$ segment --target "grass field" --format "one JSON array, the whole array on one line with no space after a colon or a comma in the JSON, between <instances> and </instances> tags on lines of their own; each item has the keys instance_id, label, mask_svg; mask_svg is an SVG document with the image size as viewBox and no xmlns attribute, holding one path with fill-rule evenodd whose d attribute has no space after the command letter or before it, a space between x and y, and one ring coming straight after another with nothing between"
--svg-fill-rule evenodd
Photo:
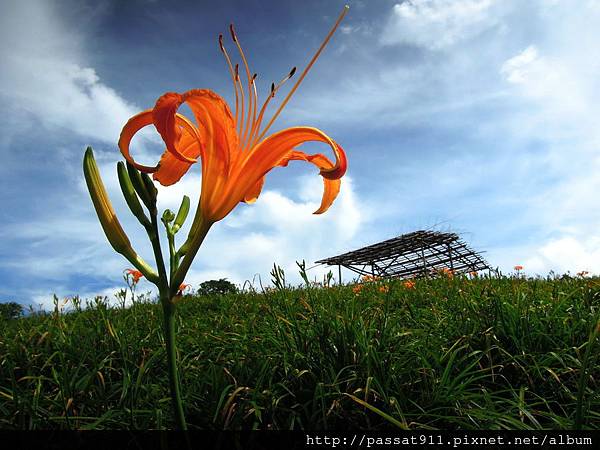
<instances>
[{"instance_id":1,"label":"grass field","mask_svg":"<svg viewBox=\"0 0 600 450\"><path fill-rule=\"evenodd\" d=\"M226 429L440 429L600 429L600 279L575 277L527 279L516 276L472 279L459 276L417 280L413 288L398 281L365 283L360 286L284 288L211 297L182 297L177 320L179 359L187 420L191 428ZM139 302L128 308L110 308L99 298L87 308L31 316L1 324L0 341L0 429L162 429L173 427L161 323L161 307L151 302Z\"/></svg>"}]
</instances>

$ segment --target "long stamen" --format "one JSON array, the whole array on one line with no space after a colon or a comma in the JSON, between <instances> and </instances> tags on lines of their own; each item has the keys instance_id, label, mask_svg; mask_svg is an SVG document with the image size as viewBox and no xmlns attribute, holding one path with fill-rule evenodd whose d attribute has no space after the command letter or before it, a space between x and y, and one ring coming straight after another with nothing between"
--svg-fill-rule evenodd
<instances>
[{"instance_id":1,"label":"long stamen","mask_svg":"<svg viewBox=\"0 0 600 450\"><path fill-rule=\"evenodd\" d=\"M256 81L257 74L255 73L252 78L252 84L254 96L254 105L252 115L251 129L247 139L246 144L244 148L245 149L250 147L250 143L252 139L253 133L254 127L255 129L256 117L257 110L258 96L257 89L255 79Z\"/></svg>"},{"instance_id":2,"label":"long stamen","mask_svg":"<svg viewBox=\"0 0 600 450\"><path fill-rule=\"evenodd\" d=\"M349 8L346 4L338 18L321 45L304 70L273 116L267 124L256 140L257 141L261 140L287 103L319 56L331 38L347 12Z\"/></svg>"},{"instance_id":3,"label":"long stamen","mask_svg":"<svg viewBox=\"0 0 600 450\"><path fill-rule=\"evenodd\" d=\"M239 99L238 88L234 71L231 61L225 48L223 44L223 36L221 33L219 36L219 45L222 52L226 60L228 67L234 86L236 102L235 105L235 114L236 122L237 124L238 114Z\"/></svg>"},{"instance_id":4,"label":"long stamen","mask_svg":"<svg viewBox=\"0 0 600 450\"><path fill-rule=\"evenodd\" d=\"M293 67L287 76L284 78L276 85L272 83L270 92L259 113L258 119L254 121L252 129L250 134L249 141L249 146L253 146L257 141L256 139L253 139L259 131L262 120L267 107L270 101L274 97L276 93L283 85L286 81L293 77L296 71L296 67Z\"/></svg>"},{"instance_id":5,"label":"long stamen","mask_svg":"<svg viewBox=\"0 0 600 450\"><path fill-rule=\"evenodd\" d=\"M245 68L248 84L248 112L245 125L244 126L243 136L241 136L241 143L245 143L246 138L249 130L251 117L253 109L255 109L252 92L252 78L248 63L241 46L237 37L234 29L233 24L230 24L230 30L232 38L236 45L240 54L243 63ZM243 149L243 144L241 146Z\"/></svg>"},{"instance_id":6,"label":"long stamen","mask_svg":"<svg viewBox=\"0 0 600 450\"><path fill-rule=\"evenodd\" d=\"M235 66L235 79L238 87L240 91L241 103L239 123L238 121L237 124L239 127L238 132L238 136L241 136L243 130L244 118L245 117L244 110L245 98L244 94L243 89L239 75L239 66L237 63ZM237 121L237 115L236 118Z\"/></svg>"}]
</instances>

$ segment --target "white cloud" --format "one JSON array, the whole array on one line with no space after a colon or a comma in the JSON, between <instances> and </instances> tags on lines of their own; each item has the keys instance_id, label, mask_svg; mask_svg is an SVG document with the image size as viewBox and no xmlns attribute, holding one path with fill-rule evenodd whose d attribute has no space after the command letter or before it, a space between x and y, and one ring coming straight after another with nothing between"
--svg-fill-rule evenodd
<instances>
[{"instance_id":1,"label":"white cloud","mask_svg":"<svg viewBox=\"0 0 600 450\"><path fill-rule=\"evenodd\" d=\"M511 85L516 109L512 120L506 122L509 134L514 137L543 140L544 152L531 158L530 167L525 173L531 177L543 175L551 182L532 192L527 193L528 210L523 214L529 223L538 223L545 244L531 247L531 258L525 263L534 271L542 274L553 270L559 273L569 270L573 273L583 270L599 273L600 267L593 260L598 257L599 244L595 234L600 220L600 187L598 147L600 143L600 131L597 125L600 95L600 67L589 59L589 53L579 48L594 34L596 43L600 43L600 34L587 28L587 20L576 30L572 27L580 21L582 16L593 15L594 11L584 8L574 17L570 9L560 15L570 24L567 28L557 17L556 32L568 37L571 44L563 48L560 44L547 45L544 53L534 44L502 63L500 72Z\"/></svg>"},{"instance_id":2,"label":"white cloud","mask_svg":"<svg viewBox=\"0 0 600 450\"><path fill-rule=\"evenodd\" d=\"M520 84L526 82L531 75L530 71L533 63L539 60L538 57L538 49L533 45L531 45L517 55L507 60L501 67L501 72L509 82Z\"/></svg>"},{"instance_id":3,"label":"white cloud","mask_svg":"<svg viewBox=\"0 0 600 450\"><path fill-rule=\"evenodd\" d=\"M125 121L139 110L124 99L113 89L102 82L94 69L86 65L85 57L80 47L81 38L57 17L51 3L43 1L9 1L5 8L8 12L0 21L0 56L3 66L0 76L0 94L6 107L14 111L29 114L50 130L65 129L87 137L109 142L115 142ZM12 132L23 132L13 127Z\"/></svg>"},{"instance_id":4,"label":"white cloud","mask_svg":"<svg viewBox=\"0 0 600 450\"><path fill-rule=\"evenodd\" d=\"M515 85L517 95L535 102L544 109L542 113L546 119L552 114L552 119L572 121L572 114L582 116L590 113L595 106L590 103L590 95L594 94L589 91L592 86L587 78L588 74L579 73L585 62L580 60L574 62L570 56L566 58L562 55L554 57L542 57L535 45L530 45L520 53L510 58L502 64L500 71L507 81ZM580 117L587 121L588 117Z\"/></svg>"},{"instance_id":5,"label":"white cloud","mask_svg":"<svg viewBox=\"0 0 600 450\"><path fill-rule=\"evenodd\" d=\"M524 262L524 266L528 272L540 274L544 275L552 271L559 274L569 272L573 274L583 271L600 274L600 236L596 235L583 239L579 239L573 236L567 235L557 239L550 240L539 248L528 258Z\"/></svg>"},{"instance_id":6,"label":"white cloud","mask_svg":"<svg viewBox=\"0 0 600 450\"><path fill-rule=\"evenodd\" d=\"M351 26L347 25L344 25L340 26L340 32L343 34L349 34L353 32L354 30L355 29Z\"/></svg>"},{"instance_id":7,"label":"white cloud","mask_svg":"<svg viewBox=\"0 0 600 450\"><path fill-rule=\"evenodd\" d=\"M409 0L398 4L393 7L392 14L381 36L381 43L388 45L403 43L411 44L435 50L443 49L476 36L484 30L497 24L497 18L492 12L494 0Z\"/></svg>"},{"instance_id":8,"label":"white cloud","mask_svg":"<svg viewBox=\"0 0 600 450\"><path fill-rule=\"evenodd\" d=\"M353 247L353 240L368 221L368 211L354 193L351 177L344 177L341 192L330 210L321 215L311 214L318 208L322 191L322 182L319 176L301 177L296 192L298 200L293 200L280 192L269 190L263 192L254 205L239 205L235 213L216 224L210 232L188 278L189 282L199 282L207 273L218 274L230 273L229 278L238 283L250 280L258 273L263 277L263 283L268 284L264 277L268 274L274 263L282 266L291 281L298 282L299 278L295 262L305 259L308 268L318 259L346 251ZM320 278L328 269L321 267L308 272L310 276Z\"/></svg>"},{"instance_id":9,"label":"white cloud","mask_svg":"<svg viewBox=\"0 0 600 450\"><path fill-rule=\"evenodd\" d=\"M209 279L227 278L240 285L260 273L264 286L269 284L268 274L274 263L280 264L288 273L288 280L299 282L295 261L305 259L308 267L317 259L346 250L352 246L351 242L365 222L365 211L353 191L351 178L344 178L340 195L329 211L322 215L312 215L319 205L322 192L321 176L300 177L295 193L296 201L277 191L265 190L254 205L240 204L232 214L213 226L185 281L195 286ZM86 192L81 192L81 202L67 202L60 216L50 216L35 222L4 227L0 237L11 240L19 248L26 247L28 251L2 263L6 267L21 273L30 273L39 281L34 289L24 288L21 294L33 299L33 305L42 304L47 308L53 308L52 294L56 293L60 298L79 293L82 298L92 298L98 295L107 296L112 300L118 288L114 287L93 291L80 286L79 291L65 285L70 277L99 277L119 282L122 276L122 271L131 265L121 256L113 252L97 221ZM115 165L111 164L101 168L103 178L119 218L130 238L135 249L154 267L154 261L149 242L143 230L129 212L122 198L116 177L112 173ZM178 235L178 246L185 240L196 206L200 183L198 177L190 176L186 181L169 188L160 188L161 205L176 210L184 192L192 197L192 207L186 225ZM138 291L154 290L152 284L143 281ZM326 269L320 268L309 273L320 278ZM168 253L163 233L162 238L164 256Z\"/></svg>"},{"instance_id":10,"label":"white cloud","mask_svg":"<svg viewBox=\"0 0 600 450\"><path fill-rule=\"evenodd\" d=\"M423 113L413 122L402 110L390 113L388 123L429 125L428 116L439 120L432 129L445 125L459 127L469 120L468 135L486 139L496 152L487 154L485 140L477 151L483 158L450 173L458 174L453 190L486 190L490 195L480 205L482 215L497 214L507 206L510 215L504 228L528 230L514 235L521 245L513 248L511 242L493 243L490 260L507 271L533 253L534 262L526 263L540 272L572 270L599 270L590 261L597 253L597 242L592 238L600 221L600 188L598 148L600 144L600 132L597 123L600 111L600 67L591 56L600 43L600 33L595 24L600 18L598 2L584 2L576 8L562 2L537 2L528 4L524 12L522 2L478 3L482 9L471 18L457 13L453 16L448 2L415 2L395 6L392 18L380 39L387 44L405 42L429 49L446 50L433 60L425 58L408 68L413 78L397 76L399 68L386 66L386 71L399 87L394 90L384 75L356 83L366 90L377 84L390 95L381 98L369 97L383 111L393 103L408 105L412 115L421 108ZM479 32L497 26L493 39L471 39ZM418 96L419 86L435 100L430 103ZM432 176L439 187L445 178ZM500 77L496 78L489 71L496 67ZM375 116L380 120L388 117L384 112ZM493 190L489 183L500 183ZM444 29L435 29L445 21ZM465 141L465 149L473 145ZM531 244L536 238L541 244Z\"/></svg>"},{"instance_id":11,"label":"white cloud","mask_svg":"<svg viewBox=\"0 0 600 450\"><path fill-rule=\"evenodd\" d=\"M96 299L110 306L117 307L127 307L131 306L133 302L132 293L123 281L121 285L116 285L92 291L83 291L74 292L64 287L46 292L42 292L38 290L32 292L30 304L34 311L52 311L58 308L62 312L67 312L72 310L76 307L72 299L77 296L79 300L81 309L90 306L94 306ZM135 297L138 302L141 295L145 301L154 299L156 295L154 286L142 280L138 284L134 291ZM57 295L56 292L63 292L62 296Z\"/></svg>"}]
</instances>

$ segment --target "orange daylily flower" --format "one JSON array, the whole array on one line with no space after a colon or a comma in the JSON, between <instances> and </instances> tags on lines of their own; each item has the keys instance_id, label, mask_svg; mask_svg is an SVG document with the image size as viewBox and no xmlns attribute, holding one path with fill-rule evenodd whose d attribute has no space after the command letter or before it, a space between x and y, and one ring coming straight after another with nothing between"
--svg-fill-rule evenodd
<instances>
[{"instance_id":1,"label":"orange daylily flower","mask_svg":"<svg viewBox=\"0 0 600 450\"><path fill-rule=\"evenodd\" d=\"M190 284L182 283L181 283L179 287L179 292L183 293L186 289L190 288L191 286Z\"/></svg>"},{"instance_id":2,"label":"orange daylily flower","mask_svg":"<svg viewBox=\"0 0 600 450\"><path fill-rule=\"evenodd\" d=\"M380 277L372 275L363 275L361 279L362 282L376 282L382 279Z\"/></svg>"},{"instance_id":3,"label":"orange daylily flower","mask_svg":"<svg viewBox=\"0 0 600 450\"><path fill-rule=\"evenodd\" d=\"M357 295L362 291L363 287L363 286L359 284L359 285L354 286L352 290Z\"/></svg>"},{"instance_id":4,"label":"orange daylily flower","mask_svg":"<svg viewBox=\"0 0 600 450\"><path fill-rule=\"evenodd\" d=\"M239 52L244 74L240 74L240 65L233 65L223 43L223 37L219 35L219 47L225 58L234 87L236 100L234 114L222 97L208 89L195 89L182 93L169 92L160 97L153 108L142 112L131 118L123 128L119 141L119 148L127 161L141 171L153 174L154 179L165 186L175 184L200 157L202 164L202 182L200 202L200 211L204 223L215 223L231 212L239 202L253 203L259 196L267 173L276 167L285 166L292 160L300 160L312 163L319 169L324 181L324 191L320 206L314 214L324 213L330 206L340 191L340 178L345 174L347 166L346 156L341 146L319 129L306 126L291 127L265 137L267 132L318 57L338 26L346 12L346 7L320 47L272 117L266 125L262 125L267 106L283 84L295 74L295 67L278 85L272 84L270 93L259 111L255 79L257 74L252 74L234 29L230 27L231 37ZM153 124L165 143L166 149L157 166L139 165L130 154L129 147L132 138L141 128ZM335 163L322 154L307 154L298 150L297 146L310 141L324 142L331 148L335 157ZM176 111L183 103L190 107L196 124Z\"/></svg>"},{"instance_id":5,"label":"orange daylily flower","mask_svg":"<svg viewBox=\"0 0 600 450\"><path fill-rule=\"evenodd\" d=\"M452 270L448 268L442 268L440 271L440 273L446 276L451 279L455 276L454 275L453 270Z\"/></svg>"},{"instance_id":6,"label":"orange daylily flower","mask_svg":"<svg viewBox=\"0 0 600 450\"><path fill-rule=\"evenodd\" d=\"M389 291L389 287L387 286L380 286L378 290L379 290L379 292L383 293L387 293Z\"/></svg>"},{"instance_id":7,"label":"orange daylily flower","mask_svg":"<svg viewBox=\"0 0 600 450\"><path fill-rule=\"evenodd\" d=\"M124 272L128 275L126 276L131 276L133 284L137 284L139 281L143 276L142 272L139 271L134 269L126 269Z\"/></svg>"},{"instance_id":8,"label":"orange daylily flower","mask_svg":"<svg viewBox=\"0 0 600 450\"><path fill-rule=\"evenodd\" d=\"M515 265L514 268L515 271L519 271L523 270L523 266L521 265Z\"/></svg>"},{"instance_id":9,"label":"orange daylily flower","mask_svg":"<svg viewBox=\"0 0 600 450\"><path fill-rule=\"evenodd\" d=\"M415 287L415 282L411 280L407 280L403 282L403 286L408 289L414 289Z\"/></svg>"}]
</instances>

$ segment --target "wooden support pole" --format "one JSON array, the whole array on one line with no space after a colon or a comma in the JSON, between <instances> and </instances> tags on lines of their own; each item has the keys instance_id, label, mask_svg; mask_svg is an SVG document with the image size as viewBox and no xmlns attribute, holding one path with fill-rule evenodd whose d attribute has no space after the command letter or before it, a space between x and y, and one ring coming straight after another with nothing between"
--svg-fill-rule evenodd
<instances>
[{"instance_id":1,"label":"wooden support pole","mask_svg":"<svg viewBox=\"0 0 600 450\"><path fill-rule=\"evenodd\" d=\"M421 250L422 266L422 270L425 277L428 277L427 265L425 257L424 246L424 244L422 240L421 241Z\"/></svg>"}]
</instances>

